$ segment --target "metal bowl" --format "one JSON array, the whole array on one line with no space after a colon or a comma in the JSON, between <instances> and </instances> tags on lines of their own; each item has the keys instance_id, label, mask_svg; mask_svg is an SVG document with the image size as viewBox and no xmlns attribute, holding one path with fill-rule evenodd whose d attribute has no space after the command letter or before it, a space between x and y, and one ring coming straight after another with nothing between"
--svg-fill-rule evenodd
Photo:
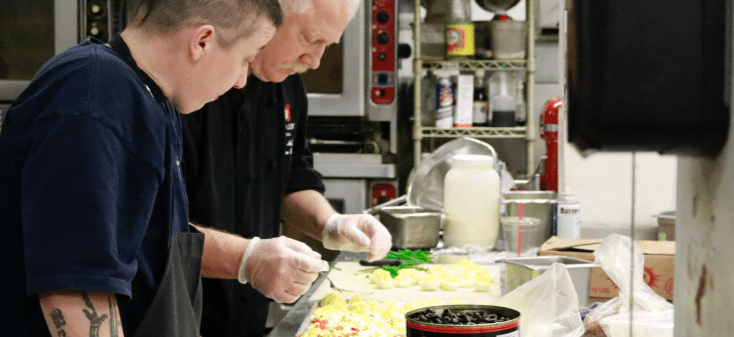
<instances>
[{"instance_id":1,"label":"metal bowl","mask_svg":"<svg viewBox=\"0 0 734 337\"><path fill-rule=\"evenodd\" d=\"M519 3L520 0L475 0L478 5L482 8L488 11L495 12L505 12Z\"/></svg>"}]
</instances>

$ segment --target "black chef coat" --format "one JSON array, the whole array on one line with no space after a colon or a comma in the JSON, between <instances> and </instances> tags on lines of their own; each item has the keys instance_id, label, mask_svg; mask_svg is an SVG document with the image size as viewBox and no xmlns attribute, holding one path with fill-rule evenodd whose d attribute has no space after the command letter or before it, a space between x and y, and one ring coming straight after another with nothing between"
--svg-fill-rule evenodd
<instances>
[{"instance_id":1,"label":"black chef coat","mask_svg":"<svg viewBox=\"0 0 734 337\"><path fill-rule=\"evenodd\" d=\"M190 217L193 222L250 238L256 236L269 239L279 235L281 203L288 193L305 190L325 191L321 175L313 169L313 159L306 140L307 97L300 75L292 75L281 83L263 82L251 75L245 89L232 89L218 99L198 111L183 117L184 150L183 165L190 207ZM204 309L202 323L202 337L237 336L262 336L270 300L247 284L243 285L236 280L204 279Z\"/></svg>"}]
</instances>

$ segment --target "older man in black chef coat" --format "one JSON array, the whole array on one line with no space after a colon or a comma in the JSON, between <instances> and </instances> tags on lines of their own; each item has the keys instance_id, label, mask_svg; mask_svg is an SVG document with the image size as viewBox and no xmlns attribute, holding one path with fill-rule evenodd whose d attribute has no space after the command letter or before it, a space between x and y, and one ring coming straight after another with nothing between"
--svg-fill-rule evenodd
<instances>
[{"instance_id":1,"label":"older man in black chef coat","mask_svg":"<svg viewBox=\"0 0 734 337\"><path fill-rule=\"evenodd\" d=\"M231 90L199 111L184 118L184 171L193 222L250 238L270 238L278 235L281 221L322 242L327 249L369 252L372 260L384 257L391 247L391 235L373 216L337 214L323 195L324 188L321 175L312 168L312 156L306 140L307 96L299 73L318 67L325 48L339 41L344 30L359 5L359 0L280 0L285 16L283 25L250 66L254 75L249 78L246 88ZM204 314L202 328L202 336L262 336L267 316L269 300L260 293L258 285L245 285L230 281L204 280Z\"/></svg>"}]
</instances>

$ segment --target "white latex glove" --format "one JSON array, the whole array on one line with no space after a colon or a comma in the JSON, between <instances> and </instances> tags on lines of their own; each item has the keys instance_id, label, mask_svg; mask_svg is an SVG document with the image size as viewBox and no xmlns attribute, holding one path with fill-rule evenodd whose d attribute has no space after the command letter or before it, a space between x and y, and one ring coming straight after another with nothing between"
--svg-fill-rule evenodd
<instances>
[{"instance_id":1,"label":"white latex glove","mask_svg":"<svg viewBox=\"0 0 734 337\"><path fill-rule=\"evenodd\" d=\"M363 214L353 214L349 215L335 214L328 219L323 231L323 237L322 241L325 248L334 250L358 252L364 251L369 252L368 261L373 261L381 259L385 257L389 251L392 245L392 239L388 230L376 218L371 215Z\"/></svg>"},{"instance_id":2,"label":"white latex glove","mask_svg":"<svg viewBox=\"0 0 734 337\"><path fill-rule=\"evenodd\" d=\"M255 238L249 243L248 248L244 255L239 271L239 281L243 283L250 282L255 289L270 298L283 303L291 303L295 301L309 289L318 276L318 272L324 269L328 270L328 262L321 260L321 255L311 249L304 243L282 236L277 238L262 240Z\"/></svg>"}]
</instances>

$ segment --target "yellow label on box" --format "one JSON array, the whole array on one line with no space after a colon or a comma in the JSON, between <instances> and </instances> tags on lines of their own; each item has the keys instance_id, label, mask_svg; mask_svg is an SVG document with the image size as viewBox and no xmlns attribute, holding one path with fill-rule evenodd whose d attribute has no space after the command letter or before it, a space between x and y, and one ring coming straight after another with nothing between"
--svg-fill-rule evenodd
<instances>
[{"instance_id":1,"label":"yellow label on box","mask_svg":"<svg viewBox=\"0 0 734 337\"><path fill-rule=\"evenodd\" d=\"M462 24L458 25L447 25L447 54L450 56L473 56L475 53L474 28L474 24Z\"/></svg>"}]
</instances>

